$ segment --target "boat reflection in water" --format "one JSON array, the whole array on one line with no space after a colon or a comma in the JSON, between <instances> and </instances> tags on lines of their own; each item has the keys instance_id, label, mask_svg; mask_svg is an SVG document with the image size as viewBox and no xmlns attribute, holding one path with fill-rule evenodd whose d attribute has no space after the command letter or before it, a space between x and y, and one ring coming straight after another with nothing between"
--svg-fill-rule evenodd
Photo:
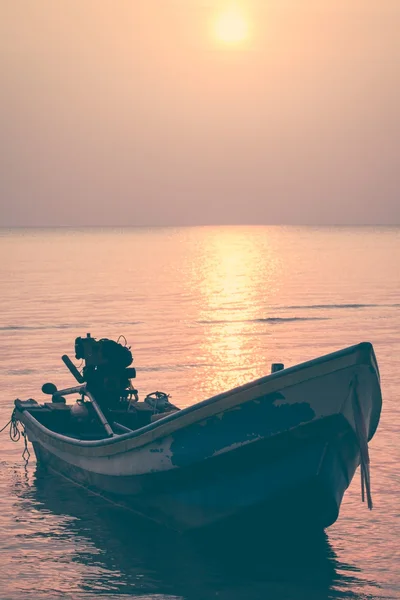
<instances>
[{"instance_id":1,"label":"boat reflection in water","mask_svg":"<svg viewBox=\"0 0 400 600\"><path fill-rule=\"evenodd\" d=\"M369 597L372 583L366 583L357 577L357 568L339 563L325 533L311 534L307 532L302 536L294 538L252 533L248 540L235 535L235 530L222 539L217 537L195 540L158 528L114 507L83 489L37 468L30 482L16 484L13 491L28 520L33 519L26 528L32 543L37 543L37 563L41 562L40 573L47 569L61 577L69 577L68 589L74 592L74 598L84 597L90 591L112 598L129 595L151 598L180 597L194 600L215 597L232 600L272 597L276 600L285 598L308 599L340 598L377 597L376 591ZM53 588L62 592L65 587L65 580L59 584L53 580Z\"/></svg>"}]
</instances>

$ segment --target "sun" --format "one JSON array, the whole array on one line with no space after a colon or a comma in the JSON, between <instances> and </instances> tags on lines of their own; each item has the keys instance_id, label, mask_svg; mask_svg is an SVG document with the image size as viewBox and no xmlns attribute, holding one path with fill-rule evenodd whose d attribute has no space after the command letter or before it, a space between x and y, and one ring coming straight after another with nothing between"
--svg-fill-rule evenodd
<instances>
[{"instance_id":1,"label":"sun","mask_svg":"<svg viewBox=\"0 0 400 600\"><path fill-rule=\"evenodd\" d=\"M231 5L224 9L216 15L213 24L213 34L216 41L222 44L235 46L243 43L248 39L250 31L249 24L246 14L239 6Z\"/></svg>"}]
</instances>

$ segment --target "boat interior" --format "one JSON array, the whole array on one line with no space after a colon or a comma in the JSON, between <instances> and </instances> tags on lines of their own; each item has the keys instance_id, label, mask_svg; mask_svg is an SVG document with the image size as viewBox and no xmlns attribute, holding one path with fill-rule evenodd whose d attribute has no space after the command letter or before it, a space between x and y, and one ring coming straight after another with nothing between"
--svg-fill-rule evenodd
<instances>
[{"instance_id":1,"label":"boat interior","mask_svg":"<svg viewBox=\"0 0 400 600\"><path fill-rule=\"evenodd\" d=\"M41 425L54 432L69 437L82 440L100 440L110 437L94 408L91 402L85 402L79 401L74 404L69 404L57 402L47 402L39 405L35 400L22 401L17 399L16 404L17 410L29 412ZM132 403L128 411L126 408L107 410L103 413L114 434L119 435L135 431L145 426L179 410L171 403L169 409L162 413L156 412L154 408L144 401Z\"/></svg>"}]
</instances>

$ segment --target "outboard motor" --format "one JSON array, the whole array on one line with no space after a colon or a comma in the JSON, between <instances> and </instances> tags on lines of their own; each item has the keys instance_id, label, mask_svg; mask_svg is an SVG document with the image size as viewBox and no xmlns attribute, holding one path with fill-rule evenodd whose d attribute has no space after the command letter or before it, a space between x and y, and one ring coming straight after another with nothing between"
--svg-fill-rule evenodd
<instances>
[{"instance_id":1,"label":"outboard motor","mask_svg":"<svg viewBox=\"0 0 400 600\"><path fill-rule=\"evenodd\" d=\"M83 359L85 363L82 375L83 379L87 384L87 388L93 395L103 409L110 409L125 408L129 398L137 391L132 388L130 380L136 377L136 370L130 366L133 360L130 348L112 340L105 338L98 340L91 337L89 332L86 337L78 337L75 341L75 359Z\"/></svg>"}]
</instances>

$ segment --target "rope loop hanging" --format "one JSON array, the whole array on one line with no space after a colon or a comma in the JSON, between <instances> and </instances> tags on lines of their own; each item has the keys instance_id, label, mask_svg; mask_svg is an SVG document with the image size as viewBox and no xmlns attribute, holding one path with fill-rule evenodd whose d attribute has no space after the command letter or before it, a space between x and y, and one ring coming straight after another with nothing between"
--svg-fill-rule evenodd
<instances>
[{"instance_id":1,"label":"rope loop hanging","mask_svg":"<svg viewBox=\"0 0 400 600\"><path fill-rule=\"evenodd\" d=\"M24 449L22 455L22 457L27 465L30 457L30 452L28 446L28 442L26 430L24 424L20 422L16 416L16 409L14 409L12 413L11 417L7 424L0 429L0 434L9 427L9 436L12 442L18 443L22 436L24 439ZM19 429L21 425L21 430Z\"/></svg>"},{"instance_id":2,"label":"rope loop hanging","mask_svg":"<svg viewBox=\"0 0 400 600\"><path fill-rule=\"evenodd\" d=\"M372 510L373 506L371 491L370 466L370 462L368 444L368 435L364 417L358 395L358 379L356 375L352 383L353 394L352 395L352 401L355 429L360 451L361 492L362 502L365 502L365 497L367 500L368 509Z\"/></svg>"}]
</instances>

